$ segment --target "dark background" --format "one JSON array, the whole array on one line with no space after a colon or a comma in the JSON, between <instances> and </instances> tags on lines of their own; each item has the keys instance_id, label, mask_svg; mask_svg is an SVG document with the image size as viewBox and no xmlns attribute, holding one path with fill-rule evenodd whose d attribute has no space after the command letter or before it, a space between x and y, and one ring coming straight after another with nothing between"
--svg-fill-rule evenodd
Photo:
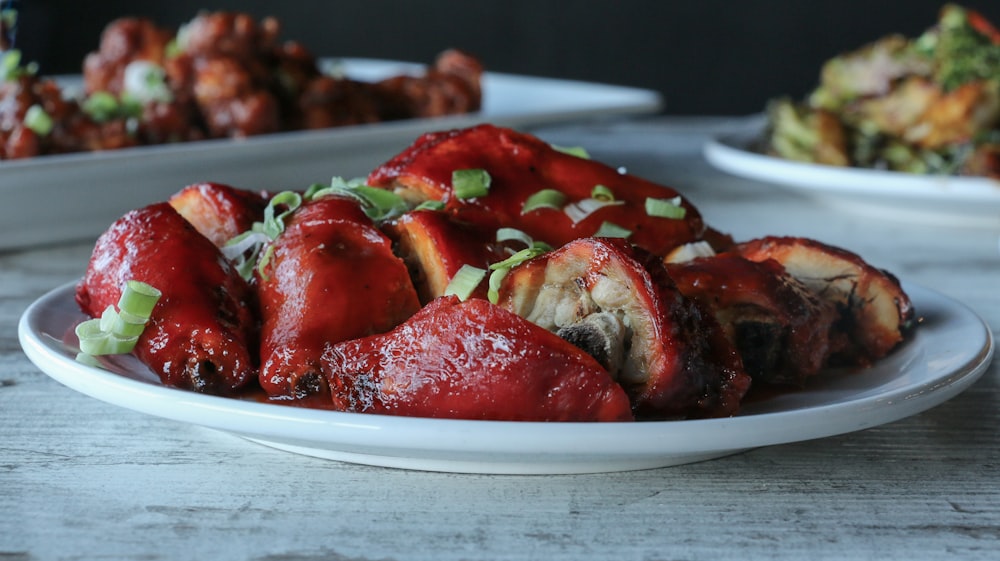
<instances>
[{"instance_id":1,"label":"dark background","mask_svg":"<svg viewBox=\"0 0 1000 561\"><path fill-rule=\"evenodd\" d=\"M440 50L456 46L477 55L493 71L596 81L654 89L664 94L667 114L746 114L760 111L767 99L784 94L801 97L815 86L820 66L828 58L895 31L913 37L934 23L943 2L922 0L869 1L781 0L732 1L712 0L677 2L646 0L593 1L507 0L449 0L426 2L401 0L305 1L137 1L21 0L21 25L17 40L27 59L39 62L44 74L79 73L84 54L96 48L102 27L114 18L126 15L144 15L173 28L193 17L200 9L245 11L259 17L274 15L283 22L283 38L299 40L318 56L371 57L429 63ZM964 2L1000 25L1000 1L983 0Z\"/></svg>"}]
</instances>

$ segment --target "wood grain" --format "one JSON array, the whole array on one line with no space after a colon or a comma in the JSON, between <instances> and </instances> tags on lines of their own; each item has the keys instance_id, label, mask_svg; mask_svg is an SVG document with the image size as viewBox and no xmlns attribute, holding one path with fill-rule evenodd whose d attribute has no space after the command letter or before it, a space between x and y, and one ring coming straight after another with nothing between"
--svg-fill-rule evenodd
<instances>
[{"instance_id":1,"label":"wood grain","mask_svg":"<svg viewBox=\"0 0 1000 561\"><path fill-rule=\"evenodd\" d=\"M91 248L86 242L0 254L0 560L146 559L371 560L570 560L935 559L998 559L1000 545L1000 387L995 364L970 390L923 414L858 433L761 449L709 462L650 471L579 476L483 476L423 473L345 464L278 452L236 437L111 406L69 390L45 376L21 354L15 326L25 307L40 295L81 275ZM727 125L726 119L659 119L543 129L538 134L557 144L587 146L593 156L678 188L701 208L709 222L742 238L771 233L809 236L851 249L903 278L965 302L993 325L1000 325L998 232L889 222L838 212L769 186L728 176L712 169L697 155L702 139Z\"/></svg>"}]
</instances>

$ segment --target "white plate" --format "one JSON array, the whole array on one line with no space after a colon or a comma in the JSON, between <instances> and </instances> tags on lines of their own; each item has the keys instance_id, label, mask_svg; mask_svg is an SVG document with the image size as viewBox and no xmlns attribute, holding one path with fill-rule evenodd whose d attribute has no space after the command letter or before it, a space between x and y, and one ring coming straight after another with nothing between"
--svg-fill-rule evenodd
<instances>
[{"instance_id":1,"label":"white plate","mask_svg":"<svg viewBox=\"0 0 1000 561\"><path fill-rule=\"evenodd\" d=\"M710 164L721 170L735 175L781 186L830 204L856 212L886 218L932 224L989 227L1000 227L1000 182L987 178L920 175L880 170L839 167L797 162L761 154L749 148L760 136L763 129L763 117L754 117L747 122L741 131L707 141L702 152Z\"/></svg>"},{"instance_id":2,"label":"white plate","mask_svg":"<svg viewBox=\"0 0 1000 561\"><path fill-rule=\"evenodd\" d=\"M321 130L264 135L241 140L216 140L132 148L106 152L47 156L26 160L0 162L0 221L4 226L4 236L0 236L0 250L77 239L95 238L125 211L165 199L187 185L208 180L250 189L303 189L314 183L327 183L332 176L361 177L427 132L488 122L518 128L593 117L657 112L663 103L658 92L617 86L486 72L483 81L483 109L476 113L431 119L417 119ZM337 62L346 74L365 81L422 69L410 63L362 59L346 59Z\"/></svg>"},{"instance_id":3,"label":"white plate","mask_svg":"<svg viewBox=\"0 0 1000 561\"><path fill-rule=\"evenodd\" d=\"M677 465L724 456L751 448L818 438L864 429L913 415L949 399L973 383L988 367L994 348L991 331L970 309L933 291L916 286L906 286L923 321L912 340L874 367L859 372L834 374L810 389L763 399L747 405L738 417L722 419L634 423L549 423L470 421L386 416L314 410L198 394L161 385L155 375L129 355L106 362L107 370L87 366L76 361L74 325L84 318L75 305L72 285L66 285L40 298L26 310L19 324L19 337L25 353L42 371L70 388L115 405L158 416L230 432L279 449L329 459L373 465L422 470L477 473L581 473L634 470Z\"/></svg>"}]
</instances>

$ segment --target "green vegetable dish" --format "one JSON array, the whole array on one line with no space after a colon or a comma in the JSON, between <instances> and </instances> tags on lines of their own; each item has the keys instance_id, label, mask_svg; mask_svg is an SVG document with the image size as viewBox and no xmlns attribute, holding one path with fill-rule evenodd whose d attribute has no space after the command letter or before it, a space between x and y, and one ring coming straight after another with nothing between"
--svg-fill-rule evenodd
<instances>
[{"instance_id":1,"label":"green vegetable dish","mask_svg":"<svg viewBox=\"0 0 1000 561\"><path fill-rule=\"evenodd\" d=\"M942 8L938 22L915 39L893 34L827 61L822 67L819 85L804 100L772 99L767 108L768 125L763 149L769 154L787 159L828 165L870 168L922 174L988 176L1000 179L1000 32L979 13L950 3Z\"/></svg>"}]
</instances>

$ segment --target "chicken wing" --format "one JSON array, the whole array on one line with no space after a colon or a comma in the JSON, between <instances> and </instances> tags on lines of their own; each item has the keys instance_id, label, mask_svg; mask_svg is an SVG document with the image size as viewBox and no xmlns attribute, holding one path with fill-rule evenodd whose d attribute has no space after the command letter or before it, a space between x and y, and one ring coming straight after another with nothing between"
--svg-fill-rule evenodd
<instances>
[{"instance_id":1,"label":"chicken wing","mask_svg":"<svg viewBox=\"0 0 1000 561\"><path fill-rule=\"evenodd\" d=\"M457 300L453 295L435 300L392 332L335 344L323 356L323 365L336 409L356 412L463 419L526 421L629 421L633 418L625 392L592 357L548 331L482 299Z\"/></svg>"},{"instance_id":2,"label":"chicken wing","mask_svg":"<svg viewBox=\"0 0 1000 561\"><path fill-rule=\"evenodd\" d=\"M76 291L76 301L85 313L96 318L110 305L117 304L126 281L133 280L144 282L160 290L162 296L135 347L134 354L168 385L209 393L226 394L246 386L255 377L257 329L252 290L213 244L185 220L167 203L163 202L130 212L114 223L97 241L88 268Z\"/></svg>"},{"instance_id":3,"label":"chicken wing","mask_svg":"<svg viewBox=\"0 0 1000 561\"><path fill-rule=\"evenodd\" d=\"M256 284L260 302L262 322L260 385L272 397L299 398L326 391L318 360L326 347L337 342L387 331L408 318L420 308L418 298L404 263L393 254L390 240L379 231L354 200L328 195L305 204L292 214L284 231L276 239L268 252L271 256L258 271Z\"/></svg>"}]
</instances>

